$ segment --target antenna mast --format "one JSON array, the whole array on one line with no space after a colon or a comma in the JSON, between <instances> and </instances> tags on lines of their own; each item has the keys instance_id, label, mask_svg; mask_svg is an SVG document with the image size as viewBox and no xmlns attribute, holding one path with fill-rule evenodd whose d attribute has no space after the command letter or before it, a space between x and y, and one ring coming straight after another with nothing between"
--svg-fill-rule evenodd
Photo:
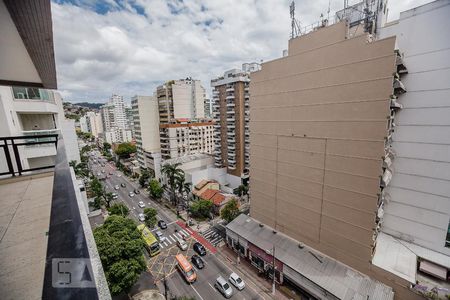
<instances>
[{"instance_id":1,"label":"antenna mast","mask_svg":"<svg viewBox=\"0 0 450 300\"><path fill-rule=\"evenodd\" d=\"M293 0L292 1L290 5L290 9L291 25L291 39L295 38L296 37L300 34L300 28L296 19L295 18L295 1Z\"/></svg>"}]
</instances>

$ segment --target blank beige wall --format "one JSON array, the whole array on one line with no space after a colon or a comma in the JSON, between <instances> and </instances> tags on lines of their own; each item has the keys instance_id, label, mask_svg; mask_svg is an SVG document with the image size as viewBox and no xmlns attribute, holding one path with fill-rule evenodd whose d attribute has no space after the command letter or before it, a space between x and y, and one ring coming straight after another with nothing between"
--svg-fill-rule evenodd
<instances>
[{"instance_id":1,"label":"blank beige wall","mask_svg":"<svg viewBox=\"0 0 450 300\"><path fill-rule=\"evenodd\" d=\"M372 238L375 222L385 140L390 112L390 98L395 67L395 37L369 43L365 35L346 40L346 27L343 22L289 41L289 56L262 64L262 70L251 74L250 97L250 174L251 216L367 274L383 278L388 285L393 285L389 278L372 273L370 264L373 244Z\"/></svg>"}]
</instances>

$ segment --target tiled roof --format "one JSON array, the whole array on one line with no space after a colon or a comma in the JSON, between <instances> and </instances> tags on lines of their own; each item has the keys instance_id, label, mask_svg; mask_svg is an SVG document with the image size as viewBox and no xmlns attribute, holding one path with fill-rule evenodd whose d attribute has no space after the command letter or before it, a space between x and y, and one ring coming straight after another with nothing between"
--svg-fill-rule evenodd
<instances>
[{"instance_id":1,"label":"tiled roof","mask_svg":"<svg viewBox=\"0 0 450 300\"><path fill-rule=\"evenodd\" d=\"M220 192L218 190L208 189L200 195L201 198L205 200L210 200L214 197L213 196Z\"/></svg>"},{"instance_id":2,"label":"tiled roof","mask_svg":"<svg viewBox=\"0 0 450 300\"><path fill-rule=\"evenodd\" d=\"M220 206L223 201L225 200L225 196L220 193L216 193L210 200L215 204L213 205Z\"/></svg>"}]
</instances>

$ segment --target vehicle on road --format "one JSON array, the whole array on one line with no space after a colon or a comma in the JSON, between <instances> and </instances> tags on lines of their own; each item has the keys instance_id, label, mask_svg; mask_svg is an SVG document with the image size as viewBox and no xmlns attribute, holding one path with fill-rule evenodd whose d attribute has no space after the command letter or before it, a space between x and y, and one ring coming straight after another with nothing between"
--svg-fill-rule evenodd
<instances>
[{"instance_id":1,"label":"vehicle on road","mask_svg":"<svg viewBox=\"0 0 450 300\"><path fill-rule=\"evenodd\" d=\"M128 194L130 197L134 197L135 195L133 192L129 192Z\"/></svg>"},{"instance_id":2,"label":"vehicle on road","mask_svg":"<svg viewBox=\"0 0 450 300\"><path fill-rule=\"evenodd\" d=\"M196 254L194 254L191 258L191 262L199 269L203 269L204 267L204 262L202 258Z\"/></svg>"},{"instance_id":3,"label":"vehicle on road","mask_svg":"<svg viewBox=\"0 0 450 300\"><path fill-rule=\"evenodd\" d=\"M229 278L229 282L235 286L238 290L243 290L245 287L245 282L241 279L239 275L233 272L233 273L230 274Z\"/></svg>"},{"instance_id":4,"label":"vehicle on road","mask_svg":"<svg viewBox=\"0 0 450 300\"><path fill-rule=\"evenodd\" d=\"M139 201L138 205L140 208L144 208L145 207L145 203L143 201Z\"/></svg>"},{"instance_id":5,"label":"vehicle on road","mask_svg":"<svg viewBox=\"0 0 450 300\"><path fill-rule=\"evenodd\" d=\"M118 172L117 177L121 177L121 173L120 175Z\"/></svg>"},{"instance_id":6,"label":"vehicle on road","mask_svg":"<svg viewBox=\"0 0 450 300\"><path fill-rule=\"evenodd\" d=\"M197 278L197 276L192 266L183 254L177 254L176 256L177 266L180 271L185 279L188 283L194 283Z\"/></svg>"},{"instance_id":7,"label":"vehicle on road","mask_svg":"<svg viewBox=\"0 0 450 300\"><path fill-rule=\"evenodd\" d=\"M125 183L121 183L121 187L126 187L126 184Z\"/></svg>"},{"instance_id":8,"label":"vehicle on road","mask_svg":"<svg viewBox=\"0 0 450 300\"><path fill-rule=\"evenodd\" d=\"M141 234L145 242L145 246L150 256L154 256L160 253L160 248L158 240L155 237L148 228L143 224L141 224L137 226L137 227Z\"/></svg>"},{"instance_id":9,"label":"vehicle on road","mask_svg":"<svg viewBox=\"0 0 450 300\"><path fill-rule=\"evenodd\" d=\"M226 298L230 298L233 294L233 290L232 288L225 279L221 276L219 276L216 280L215 284L214 285Z\"/></svg>"},{"instance_id":10,"label":"vehicle on road","mask_svg":"<svg viewBox=\"0 0 450 300\"><path fill-rule=\"evenodd\" d=\"M158 222L158 226L162 229L166 229L167 227L167 225L165 221L163 220L159 220Z\"/></svg>"},{"instance_id":11,"label":"vehicle on road","mask_svg":"<svg viewBox=\"0 0 450 300\"><path fill-rule=\"evenodd\" d=\"M115 185L114 189L117 190L121 189L120 188L119 185Z\"/></svg>"},{"instance_id":12,"label":"vehicle on road","mask_svg":"<svg viewBox=\"0 0 450 300\"><path fill-rule=\"evenodd\" d=\"M187 244L184 240L178 239L177 240L177 245L180 249L184 251L188 249L188 245Z\"/></svg>"},{"instance_id":13,"label":"vehicle on road","mask_svg":"<svg viewBox=\"0 0 450 300\"><path fill-rule=\"evenodd\" d=\"M105 170L100 171L103 173L105 173Z\"/></svg>"},{"instance_id":14,"label":"vehicle on road","mask_svg":"<svg viewBox=\"0 0 450 300\"><path fill-rule=\"evenodd\" d=\"M163 233L160 231L156 231L155 233L159 240L160 238L160 241L163 236Z\"/></svg>"},{"instance_id":15,"label":"vehicle on road","mask_svg":"<svg viewBox=\"0 0 450 300\"><path fill-rule=\"evenodd\" d=\"M97 176L101 176L101 173L99 172L98 171Z\"/></svg>"},{"instance_id":16,"label":"vehicle on road","mask_svg":"<svg viewBox=\"0 0 450 300\"><path fill-rule=\"evenodd\" d=\"M142 213L141 212L138 216L139 221L144 222L145 220L145 215Z\"/></svg>"},{"instance_id":17,"label":"vehicle on road","mask_svg":"<svg viewBox=\"0 0 450 300\"><path fill-rule=\"evenodd\" d=\"M197 242L193 244L193 250L199 254L201 256L205 256L206 254L206 250L205 248L201 243Z\"/></svg>"},{"instance_id":18,"label":"vehicle on road","mask_svg":"<svg viewBox=\"0 0 450 300\"><path fill-rule=\"evenodd\" d=\"M116 193L112 193L112 198L114 199L118 199L118 194Z\"/></svg>"},{"instance_id":19,"label":"vehicle on road","mask_svg":"<svg viewBox=\"0 0 450 300\"><path fill-rule=\"evenodd\" d=\"M109 172L109 175L113 175L113 172Z\"/></svg>"},{"instance_id":20,"label":"vehicle on road","mask_svg":"<svg viewBox=\"0 0 450 300\"><path fill-rule=\"evenodd\" d=\"M134 192L136 194L140 194L140 191L137 189L135 189Z\"/></svg>"}]
</instances>

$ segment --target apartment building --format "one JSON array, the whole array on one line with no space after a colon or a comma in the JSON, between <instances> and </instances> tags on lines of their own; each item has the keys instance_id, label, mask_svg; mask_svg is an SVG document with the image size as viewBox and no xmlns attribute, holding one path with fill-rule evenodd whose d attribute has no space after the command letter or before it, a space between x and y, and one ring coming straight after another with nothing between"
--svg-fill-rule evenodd
<instances>
[{"instance_id":1,"label":"apartment building","mask_svg":"<svg viewBox=\"0 0 450 300\"><path fill-rule=\"evenodd\" d=\"M100 113L92 112L87 112L84 116L80 117L79 124L80 122L80 130L83 132L87 132L91 133L94 137L98 138L101 133L102 135L103 131L103 125L102 118Z\"/></svg>"},{"instance_id":2,"label":"apartment building","mask_svg":"<svg viewBox=\"0 0 450 300\"><path fill-rule=\"evenodd\" d=\"M161 156L163 160L174 158L185 155L201 153L207 153L212 154L213 150L213 122L209 119L205 119L205 91L200 81L189 78L178 80L171 80L162 85L157 87L156 96L158 102L160 129Z\"/></svg>"},{"instance_id":3,"label":"apartment building","mask_svg":"<svg viewBox=\"0 0 450 300\"><path fill-rule=\"evenodd\" d=\"M111 143L117 143L128 142L132 140L132 134L131 130L128 125L124 102L122 96L116 95L112 95L108 103L104 105L100 108L102 119L104 134L104 138L106 142Z\"/></svg>"},{"instance_id":4,"label":"apartment building","mask_svg":"<svg viewBox=\"0 0 450 300\"><path fill-rule=\"evenodd\" d=\"M30 299L37 298L48 299L71 298L94 299L111 299L106 281L75 175L68 162L77 156L68 149L78 152L73 120L65 121L61 98L58 93L50 90L57 87L53 42L51 4L49 0L24 1L0 0L0 171L0 233L0 289L2 299ZM71 269L71 285L61 289L57 286L62 280L53 271L56 264L74 264L78 266ZM76 280L85 276L86 281ZM84 271L90 272L86 278Z\"/></svg>"},{"instance_id":5,"label":"apartment building","mask_svg":"<svg viewBox=\"0 0 450 300\"><path fill-rule=\"evenodd\" d=\"M271 236L281 234L274 239L275 257L283 264L282 269L287 278L315 296L328 299L346 299L349 292L362 298L387 299L395 295L395 299L421 299L415 288L420 277L407 278L399 274L416 272L416 265L404 255L409 251L403 242L378 245L388 233L403 237L419 236L435 243L441 253L445 252L445 234L448 218L443 200L447 193L442 189L433 201L418 205L418 192L425 200L422 189L432 191L418 175L434 177L443 185L445 159L419 141L441 144L446 142L445 127L427 127L427 132L415 125L427 123L425 112L411 110L405 113L400 110L407 90L416 90L412 97L417 104L430 98L416 93L421 91L448 89L449 76L445 72L424 74L431 62L438 63L438 58L426 59L426 53L448 57L436 51L446 49L445 29L441 28L448 11L430 13L427 27L418 20L425 21L417 9L405 14L404 32L391 30L380 36L387 9L386 2L374 6L374 20L362 23L349 16L342 19L351 9L337 14L337 21L333 26L324 21L310 31L290 40L287 56L262 64L261 70L251 74L250 93L250 168L251 220L244 216L230 225L230 244L240 249L239 244L247 243L246 250L259 266L266 267L267 256L258 254L259 250L267 248ZM426 161L414 162L414 155L404 151L424 152L442 160L440 168L419 169ZM425 59L423 69L415 68L420 75L412 75L403 55L415 57L409 61ZM372 288L368 290L359 285L363 282L370 283L385 291L383 297ZM408 37L406 29L423 32L423 41L417 40L417 34ZM334 284L320 278L339 278L341 289L336 289ZM405 157L396 162L397 147L412 161L405 162ZM303 254L299 248L317 254L318 262L312 262L307 253ZM434 102L444 101L443 92L436 91ZM419 146L405 146L404 141L418 141ZM435 10L446 5L423 8L423 12ZM434 205L434 215L422 206ZM403 253L393 253L394 246L403 249ZM352 279L342 279L341 274L351 274ZM433 122L446 124L443 119L437 118ZM432 38L428 36L429 32L440 32ZM396 272L389 271L382 265L394 268ZM427 231L430 225L436 226L435 230ZM397 163L400 175L394 171ZM425 76L423 83L417 76ZM400 204L410 201L410 206ZM310 271L320 269L320 274ZM428 272L435 266L428 265ZM416 227L410 223L416 219ZM305 263L299 268L299 260ZM392 288L392 295L386 287ZM402 49L402 40L406 49Z\"/></svg>"},{"instance_id":6,"label":"apartment building","mask_svg":"<svg viewBox=\"0 0 450 300\"><path fill-rule=\"evenodd\" d=\"M247 63L242 65L242 70L234 69L225 72L224 75L211 81L211 85L213 88L213 117L216 124L214 125L215 145L214 155L215 159L215 166L219 168L226 167L229 174L243 178L248 176L249 168L249 122L250 118L249 101L249 86L250 80L249 76L251 71L256 71L260 68L258 63Z\"/></svg>"},{"instance_id":7,"label":"apartment building","mask_svg":"<svg viewBox=\"0 0 450 300\"><path fill-rule=\"evenodd\" d=\"M141 168L153 170L156 178L160 178L161 151L160 147L159 124L158 102L155 96L134 96L131 100L132 112L137 151L137 159Z\"/></svg>"},{"instance_id":8,"label":"apartment building","mask_svg":"<svg viewBox=\"0 0 450 300\"><path fill-rule=\"evenodd\" d=\"M208 98L205 98L204 108L205 112L205 118L209 118L212 119L212 99Z\"/></svg>"}]
</instances>

